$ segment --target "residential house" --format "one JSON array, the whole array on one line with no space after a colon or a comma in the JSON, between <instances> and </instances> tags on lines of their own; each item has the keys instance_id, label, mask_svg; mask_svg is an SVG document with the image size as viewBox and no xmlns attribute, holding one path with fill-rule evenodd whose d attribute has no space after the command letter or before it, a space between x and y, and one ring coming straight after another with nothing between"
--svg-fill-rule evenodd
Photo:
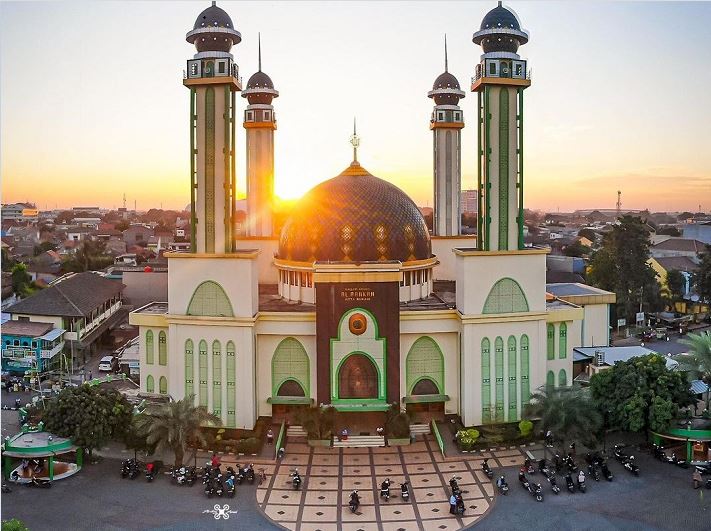
<instances>
[{"instance_id":1,"label":"residential house","mask_svg":"<svg viewBox=\"0 0 711 531\"><path fill-rule=\"evenodd\" d=\"M89 239L92 239L92 237L95 233L95 229L87 227L75 226L68 228L66 232L67 234L67 239L72 241L77 242Z\"/></svg>"},{"instance_id":2,"label":"residential house","mask_svg":"<svg viewBox=\"0 0 711 531\"><path fill-rule=\"evenodd\" d=\"M154 230L151 228L141 224L133 224L123 232L123 240L129 248L136 245L146 246L148 243L151 236L154 236Z\"/></svg>"},{"instance_id":3,"label":"residential house","mask_svg":"<svg viewBox=\"0 0 711 531\"><path fill-rule=\"evenodd\" d=\"M704 222L699 222L689 223L682 226L682 234L684 238L696 239L705 243L711 245L711 221Z\"/></svg>"},{"instance_id":4,"label":"residential house","mask_svg":"<svg viewBox=\"0 0 711 531\"><path fill-rule=\"evenodd\" d=\"M65 346L65 342L63 337L65 330L57 327L51 322L36 322L25 320L10 320L3 323L1 336L2 354L2 370L24 374L26 370L31 369L42 371L59 366L59 355Z\"/></svg>"},{"instance_id":5,"label":"residential house","mask_svg":"<svg viewBox=\"0 0 711 531\"><path fill-rule=\"evenodd\" d=\"M685 279L683 298L685 300L678 301L674 301L674 307L669 309L682 314L690 315L694 315L697 321L703 319L709 311L708 305L699 302L699 297L693 291L693 275L699 268L697 261L687 256L673 256L671 257L665 257L651 258L647 261L657 274L657 279L661 287L663 292L669 293L669 287L667 281L668 273L673 270L680 271Z\"/></svg>"},{"instance_id":6,"label":"residential house","mask_svg":"<svg viewBox=\"0 0 711 531\"><path fill-rule=\"evenodd\" d=\"M705 252L706 248L704 242L694 239L672 237L650 247L650 253L653 258L674 257L685 256L697 261L699 254Z\"/></svg>"}]
</instances>

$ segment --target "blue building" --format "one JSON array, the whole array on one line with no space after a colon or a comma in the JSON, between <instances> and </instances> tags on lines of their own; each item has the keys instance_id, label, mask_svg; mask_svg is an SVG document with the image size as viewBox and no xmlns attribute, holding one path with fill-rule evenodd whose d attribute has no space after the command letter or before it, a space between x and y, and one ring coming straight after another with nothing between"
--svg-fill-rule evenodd
<instances>
[{"instance_id":1,"label":"blue building","mask_svg":"<svg viewBox=\"0 0 711 531\"><path fill-rule=\"evenodd\" d=\"M691 239L695 239L705 243L711 246L711 222L697 222L684 225L682 227L682 233L684 238Z\"/></svg>"},{"instance_id":2,"label":"blue building","mask_svg":"<svg viewBox=\"0 0 711 531\"><path fill-rule=\"evenodd\" d=\"M59 364L59 356L65 344L63 339L64 329L56 328L52 323L36 322L25 320L9 320L2 325L2 370L24 374L29 369L35 369L41 372Z\"/></svg>"}]
</instances>

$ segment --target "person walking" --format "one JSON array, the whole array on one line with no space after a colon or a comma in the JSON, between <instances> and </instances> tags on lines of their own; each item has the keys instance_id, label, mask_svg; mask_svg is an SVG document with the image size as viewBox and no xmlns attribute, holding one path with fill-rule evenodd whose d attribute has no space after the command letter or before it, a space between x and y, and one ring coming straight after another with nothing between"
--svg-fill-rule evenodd
<instances>
[{"instance_id":1,"label":"person walking","mask_svg":"<svg viewBox=\"0 0 711 531\"><path fill-rule=\"evenodd\" d=\"M273 444L274 434L272 428L268 429L266 436L267 438L267 443L268 445L272 445Z\"/></svg>"},{"instance_id":2,"label":"person walking","mask_svg":"<svg viewBox=\"0 0 711 531\"><path fill-rule=\"evenodd\" d=\"M450 514L452 514L456 515L457 503L457 498L453 492L449 499L450 507Z\"/></svg>"}]
</instances>

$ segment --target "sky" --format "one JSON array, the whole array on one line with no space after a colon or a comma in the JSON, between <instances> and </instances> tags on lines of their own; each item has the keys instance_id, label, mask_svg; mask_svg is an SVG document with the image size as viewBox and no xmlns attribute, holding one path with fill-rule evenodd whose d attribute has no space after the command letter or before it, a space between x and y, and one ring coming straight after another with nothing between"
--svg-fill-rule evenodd
<instances>
[{"instance_id":1,"label":"sky","mask_svg":"<svg viewBox=\"0 0 711 531\"><path fill-rule=\"evenodd\" d=\"M4 2L0 3L0 165L3 203L30 200L43 210L78 205L121 206L124 193L131 208L183 208L189 201L189 92L182 84L182 73L195 51L184 37L208 2ZM550 211L614 207L620 189L623 207L670 211L711 209L711 108L707 93L711 80L709 37L711 2L516 2L507 2L530 33L530 42L518 51L532 69L532 86L525 91L525 207ZM262 34L263 70L270 75L281 95L274 103L277 118L275 186L280 197L297 198L313 186L340 173L352 160L349 139L355 115L361 140L358 159L371 173L396 184L422 206L432 206L432 140L429 122L433 102L425 95L444 68L443 37L447 33L450 69L468 93L461 103L466 124L462 134L463 189L476 188L476 96L467 89L482 50L470 41L486 12L497 5L492 1L442 2L218 2L230 15L243 40L232 49L245 82L257 67L257 32ZM244 194L244 129L238 128L238 189ZM240 118L247 101L240 98Z\"/></svg>"}]
</instances>

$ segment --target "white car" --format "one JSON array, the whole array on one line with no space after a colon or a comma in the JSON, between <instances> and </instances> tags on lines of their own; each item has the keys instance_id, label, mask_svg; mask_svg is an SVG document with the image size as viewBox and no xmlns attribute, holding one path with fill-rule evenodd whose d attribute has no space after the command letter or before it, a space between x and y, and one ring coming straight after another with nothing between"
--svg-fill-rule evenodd
<instances>
[{"instance_id":1,"label":"white car","mask_svg":"<svg viewBox=\"0 0 711 531\"><path fill-rule=\"evenodd\" d=\"M100 361L98 368L99 368L99 371L106 372L110 372L114 370L115 360L114 356L104 356Z\"/></svg>"}]
</instances>

